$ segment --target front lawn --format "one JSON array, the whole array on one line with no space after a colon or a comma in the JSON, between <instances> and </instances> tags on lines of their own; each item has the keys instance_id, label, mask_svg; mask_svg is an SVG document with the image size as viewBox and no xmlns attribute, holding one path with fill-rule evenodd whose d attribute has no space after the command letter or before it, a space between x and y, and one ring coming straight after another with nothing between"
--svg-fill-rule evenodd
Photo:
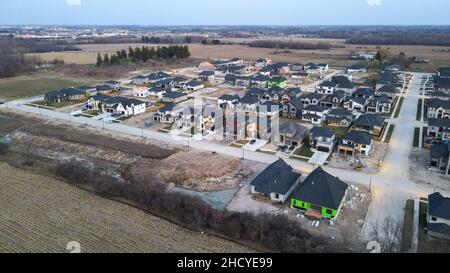
<instances>
[{"instance_id":1,"label":"front lawn","mask_svg":"<svg viewBox=\"0 0 450 273\"><path fill-rule=\"evenodd\" d=\"M303 157L310 158L314 155L314 153L310 148L308 145L303 145L302 147L295 150L293 154L294 155Z\"/></svg>"},{"instance_id":2,"label":"front lawn","mask_svg":"<svg viewBox=\"0 0 450 273\"><path fill-rule=\"evenodd\" d=\"M419 99L418 104L417 112L416 116L416 120L419 121L421 121L422 113L422 99Z\"/></svg>"},{"instance_id":3,"label":"front lawn","mask_svg":"<svg viewBox=\"0 0 450 273\"><path fill-rule=\"evenodd\" d=\"M401 97L398 103L398 106L395 112L394 118L398 118L400 113L401 109L404 99L404 97Z\"/></svg>"},{"instance_id":4,"label":"front lawn","mask_svg":"<svg viewBox=\"0 0 450 273\"><path fill-rule=\"evenodd\" d=\"M34 102L31 104L48 107L55 108L60 108L77 105L80 104L84 103L88 100L76 100L72 101L65 101L58 103L51 103L43 101Z\"/></svg>"},{"instance_id":5,"label":"front lawn","mask_svg":"<svg viewBox=\"0 0 450 273\"><path fill-rule=\"evenodd\" d=\"M385 141L386 143L390 143L391 138L393 134L395 127L395 125L391 124L389 127L389 129L387 133L387 135L385 139Z\"/></svg>"},{"instance_id":6,"label":"front lawn","mask_svg":"<svg viewBox=\"0 0 450 273\"><path fill-rule=\"evenodd\" d=\"M411 249L412 245L413 226L414 212L414 200L410 199L406 201L404 217L403 224L402 236L401 245L401 252L403 253L407 252Z\"/></svg>"}]
</instances>

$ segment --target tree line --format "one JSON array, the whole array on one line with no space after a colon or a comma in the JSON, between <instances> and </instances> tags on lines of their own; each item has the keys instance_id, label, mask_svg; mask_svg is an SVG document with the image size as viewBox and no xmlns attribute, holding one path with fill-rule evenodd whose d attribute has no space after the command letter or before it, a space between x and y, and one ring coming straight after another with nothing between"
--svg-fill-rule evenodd
<instances>
[{"instance_id":1,"label":"tree line","mask_svg":"<svg viewBox=\"0 0 450 273\"><path fill-rule=\"evenodd\" d=\"M357 35L352 37L346 41L349 44L357 44L380 45L418 45L441 46L450 46L450 35L446 34L383 34L379 35Z\"/></svg>"},{"instance_id":2,"label":"tree line","mask_svg":"<svg viewBox=\"0 0 450 273\"><path fill-rule=\"evenodd\" d=\"M123 64L129 62L137 63L138 62L146 62L150 60L162 60L181 59L185 59L191 56L188 46L178 45L173 46L167 46L159 47L155 48L146 46L133 48L130 45L128 52L125 50L120 50L115 54L109 55L105 53L103 56L99 53L97 57L96 66L103 66L116 65Z\"/></svg>"},{"instance_id":3,"label":"tree line","mask_svg":"<svg viewBox=\"0 0 450 273\"><path fill-rule=\"evenodd\" d=\"M251 47L264 48L290 49L309 50L316 50L323 49L325 50L333 48L337 48L338 46L325 43L321 42L317 43L309 43L290 41L263 40L257 40L259 41L254 41L247 44Z\"/></svg>"},{"instance_id":4,"label":"tree line","mask_svg":"<svg viewBox=\"0 0 450 273\"><path fill-rule=\"evenodd\" d=\"M330 243L327 239L313 235L303 228L299 222L294 222L284 215L276 215L265 212L261 212L258 216L251 213L232 212L225 210L214 209L199 198L179 193L165 191L161 183L155 181L155 177L146 177L144 181L134 179L132 175L122 175L126 180L125 182L116 177L90 169L74 162L58 164L49 171L64 179L69 183L92 189L98 194L109 197L113 199L117 198L124 199L143 210L177 222L190 228L217 233L234 240L256 242L265 249L276 252L308 253L321 252L351 252L344 246L335 242ZM122 168L125 173L127 168Z\"/></svg>"},{"instance_id":5,"label":"tree line","mask_svg":"<svg viewBox=\"0 0 450 273\"><path fill-rule=\"evenodd\" d=\"M170 36L165 37L155 36L148 36L142 35L141 40L142 43L159 44L178 44L182 43L189 44L195 42L199 42L199 37L187 36L174 37Z\"/></svg>"}]
</instances>

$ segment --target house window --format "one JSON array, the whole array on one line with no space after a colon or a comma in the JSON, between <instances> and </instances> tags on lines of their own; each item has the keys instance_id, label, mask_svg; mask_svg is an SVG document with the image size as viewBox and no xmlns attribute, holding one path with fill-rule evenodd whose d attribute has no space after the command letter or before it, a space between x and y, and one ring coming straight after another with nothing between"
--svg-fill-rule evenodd
<instances>
[{"instance_id":1,"label":"house window","mask_svg":"<svg viewBox=\"0 0 450 273\"><path fill-rule=\"evenodd\" d=\"M277 192L275 195L275 199L279 199L280 196Z\"/></svg>"},{"instance_id":2,"label":"house window","mask_svg":"<svg viewBox=\"0 0 450 273\"><path fill-rule=\"evenodd\" d=\"M431 217L431 221L435 222L436 220L437 222L437 218L435 217Z\"/></svg>"},{"instance_id":3,"label":"house window","mask_svg":"<svg viewBox=\"0 0 450 273\"><path fill-rule=\"evenodd\" d=\"M331 215L332 215L332 210L331 209L327 209L326 212L326 214Z\"/></svg>"},{"instance_id":4,"label":"house window","mask_svg":"<svg viewBox=\"0 0 450 273\"><path fill-rule=\"evenodd\" d=\"M311 204L310 208L313 210L318 211L320 212L322 209L322 207L315 205Z\"/></svg>"}]
</instances>

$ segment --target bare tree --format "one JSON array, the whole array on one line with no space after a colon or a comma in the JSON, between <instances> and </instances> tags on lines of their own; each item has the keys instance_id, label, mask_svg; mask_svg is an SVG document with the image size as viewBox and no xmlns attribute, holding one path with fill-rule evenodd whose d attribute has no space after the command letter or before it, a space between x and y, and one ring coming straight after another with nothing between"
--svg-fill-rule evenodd
<instances>
[{"instance_id":1,"label":"bare tree","mask_svg":"<svg viewBox=\"0 0 450 273\"><path fill-rule=\"evenodd\" d=\"M400 248L402 232L402 228L401 223L389 215L381 224L379 222L373 223L371 233L372 240L377 241L381 246L381 251L387 253L391 253L400 252Z\"/></svg>"}]
</instances>

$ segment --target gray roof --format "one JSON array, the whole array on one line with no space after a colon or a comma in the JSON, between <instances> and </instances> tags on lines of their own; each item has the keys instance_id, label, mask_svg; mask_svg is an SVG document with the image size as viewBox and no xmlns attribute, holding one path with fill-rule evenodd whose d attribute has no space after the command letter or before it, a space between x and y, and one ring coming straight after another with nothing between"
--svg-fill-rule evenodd
<instances>
[{"instance_id":1,"label":"gray roof","mask_svg":"<svg viewBox=\"0 0 450 273\"><path fill-rule=\"evenodd\" d=\"M331 209L337 210L340 206L345 196L348 185L337 178L326 172L320 167L318 167L295 189L292 195L292 198L298 200Z\"/></svg>"},{"instance_id":2,"label":"gray roof","mask_svg":"<svg viewBox=\"0 0 450 273\"><path fill-rule=\"evenodd\" d=\"M434 108L438 108L442 107L444 109L450 109L450 101L448 100L442 100L435 98L428 100L427 105L429 107Z\"/></svg>"},{"instance_id":3,"label":"gray roof","mask_svg":"<svg viewBox=\"0 0 450 273\"><path fill-rule=\"evenodd\" d=\"M450 128L450 119L436 118L430 118L428 121L428 125L430 126L439 127L443 127Z\"/></svg>"},{"instance_id":4,"label":"gray roof","mask_svg":"<svg viewBox=\"0 0 450 273\"><path fill-rule=\"evenodd\" d=\"M351 111L346 109L340 108L334 108L336 109L332 109L328 112L327 116L345 117L352 117L353 115Z\"/></svg>"},{"instance_id":5,"label":"gray roof","mask_svg":"<svg viewBox=\"0 0 450 273\"><path fill-rule=\"evenodd\" d=\"M369 145L372 143L372 137L369 133L365 132L357 131L351 131L347 133L343 139L344 140L353 142L358 144Z\"/></svg>"},{"instance_id":6,"label":"gray roof","mask_svg":"<svg viewBox=\"0 0 450 273\"><path fill-rule=\"evenodd\" d=\"M130 99L125 97L121 97L117 96L119 97L111 97L110 99L106 99L104 102L104 103L109 105L122 103L121 104L125 107L135 105L133 106L144 104L145 102L135 99Z\"/></svg>"},{"instance_id":7,"label":"gray roof","mask_svg":"<svg viewBox=\"0 0 450 273\"><path fill-rule=\"evenodd\" d=\"M240 98L238 102L244 104L255 104L259 102L259 100L257 96L247 95L246 95L242 98Z\"/></svg>"},{"instance_id":8,"label":"gray roof","mask_svg":"<svg viewBox=\"0 0 450 273\"><path fill-rule=\"evenodd\" d=\"M327 108L317 105L308 105L302 110L317 112L323 112L327 110Z\"/></svg>"},{"instance_id":9,"label":"gray roof","mask_svg":"<svg viewBox=\"0 0 450 273\"><path fill-rule=\"evenodd\" d=\"M285 134L287 133L292 134L294 135L293 139L301 139L306 136L307 132L307 128L303 126L298 123L293 121L289 121L281 125L279 130L280 134Z\"/></svg>"},{"instance_id":10,"label":"gray roof","mask_svg":"<svg viewBox=\"0 0 450 273\"><path fill-rule=\"evenodd\" d=\"M334 87L338 84L332 82L332 81L331 81L328 80L324 81L318 86L323 87Z\"/></svg>"},{"instance_id":11,"label":"gray roof","mask_svg":"<svg viewBox=\"0 0 450 273\"><path fill-rule=\"evenodd\" d=\"M365 97L369 97L374 95L375 92L376 91L370 88L358 88L353 94L353 96L358 97L364 96Z\"/></svg>"},{"instance_id":12,"label":"gray roof","mask_svg":"<svg viewBox=\"0 0 450 273\"><path fill-rule=\"evenodd\" d=\"M321 137L330 138L334 136L335 136L335 132L328 128L320 127L315 126L315 127L312 128L310 132L312 136L317 137Z\"/></svg>"},{"instance_id":13,"label":"gray roof","mask_svg":"<svg viewBox=\"0 0 450 273\"><path fill-rule=\"evenodd\" d=\"M181 92L173 91L167 91L163 96L163 97L168 98L174 99L182 97L187 96L187 94Z\"/></svg>"},{"instance_id":14,"label":"gray roof","mask_svg":"<svg viewBox=\"0 0 450 273\"><path fill-rule=\"evenodd\" d=\"M384 125L385 119L381 115L377 114L363 114L355 121L355 125L357 126L368 127L373 128L371 127L377 126L381 127Z\"/></svg>"},{"instance_id":15,"label":"gray roof","mask_svg":"<svg viewBox=\"0 0 450 273\"><path fill-rule=\"evenodd\" d=\"M450 144L435 144L430 147L430 157L433 158L448 158L450 154Z\"/></svg>"},{"instance_id":16,"label":"gray roof","mask_svg":"<svg viewBox=\"0 0 450 273\"><path fill-rule=\"evenodd\" d=\"M265 194L277 193L280 194L287 194L291 188L295 185L296 181L301 177L301 174L296 173L292 172L293 168L287 164L284 160L280 159L275 162L269 166L253 179L250 184L251 185L256 187L256 191Z\"/></svg>"},{"instance_id":17,"label":"gray roof","mask_svg":"<svg viewBox=\"0 0 450 273\"><path fill-rule=\"evenodd\" d=\"M301 99L311 99L309 100L314 99L321 100L323 97L323 95L316 93L306 93L301 95Z\"/></svg>"},{"instance_id":18,"label":"gray roof","mask_svg":"<svg viewBox=\"0 0 450 273\"><path fill-rule=\"evenodd\" d=\"M98 85L100 86L96 86L96 90L99 91L108 91L112 89L111 86L107 85Z\"/></svg>"},{"instance_id":19,"label":"gray roof","mask_svg":"<svg viewBox=\"0 0 450 273\"><path fill-rule=\"evenodd\" d=\"M397 91L395 87L391 84L387 84L382 87L378 89L378 92L383 93L396 93Z\"/></svg>"},{"instance_id":20,"label":"gray roof","mask_svg":"<svg viewBox=\"0 0 450 273\"><path fill-rule=\"evenodd\" d=\"M83 95L85 95L85 91L83 90L78 89L74 88L63 88L65 89L61 89L60 91L68 96Z\"/></svg>"},{"instance_id":21,"label":"gray roof","mask_svg":"<svg viewBox=\"0 0 450 273\"><path fill-rule=\"evenodd\" d=\"M366 105L367 101L364 97L348 97L344 100L347 102L350 101L355 102L361 105Z\"/></svg>"},{"instance_id":22,"label":"gray roof","mask_svg":"<svg viewBox=\"0 0 450 273\"><path fill-rule=\"evenodd\" d=\"M223 94L225 95L220 96L219 99L222 100L231 101L238 100L241 98L237 95Z\"/></svg>"},{"instance_id":23,"label":"gray roof","mask_svg":"<svg viewBox=\"0 0 450 273\"><path fill-rule=\"evenodd\" d=\"M429 214L433 216L450 220L450 198L448 198L444 197L441 193L437 192L434 193L428 196L429 207L428 208Z\"/></svg>"}]
</instances>

